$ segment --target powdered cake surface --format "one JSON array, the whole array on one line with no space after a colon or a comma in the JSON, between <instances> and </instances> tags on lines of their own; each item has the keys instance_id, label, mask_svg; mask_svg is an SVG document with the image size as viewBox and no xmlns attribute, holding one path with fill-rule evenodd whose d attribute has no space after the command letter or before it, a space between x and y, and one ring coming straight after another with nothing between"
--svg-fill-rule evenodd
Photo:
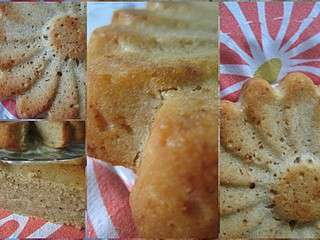
<instances>
[{"instance_id":1,"label":"powdered cake surface","mask_svg":"<svg viewBox=\"0 0 320 240\"><path fill-rule=\"evenodd\" d=\"M258 238L320 238L320 153L319 149L320 131L320 91L308 77L301 73L291 73L282 80L279 87L272 88L267 81L260 79L251 79L244 86L241 92L241 99L239 104L223 101L221 108L221 132L220 176L221 183L220 194L221 230L219 235L223 238L241 237Z\"/></svg>"},{"instance_id":2,"label":"powdered cake surface","mask_svg":"<svg viewBox=\"0 0 320 240\"><path fill-rule=\"evenodd\" d=\"M77 3L4 3L0 5L0 19L1 23L0 34L0 100L16 97L16 110L19 118L28 118L45 117L57 120L83 118L85 109L85 81L86 29L85 24L86 14L85 5ZM46 114L38 115L45 112Z\"/></svg>"}]
</instances>

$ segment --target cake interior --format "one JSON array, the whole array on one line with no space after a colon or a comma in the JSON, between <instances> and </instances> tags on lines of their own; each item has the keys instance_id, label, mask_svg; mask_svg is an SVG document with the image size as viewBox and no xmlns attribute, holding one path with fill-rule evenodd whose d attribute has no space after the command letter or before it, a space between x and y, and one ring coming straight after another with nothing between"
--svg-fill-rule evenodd
<instances>
[{"instance_id":1,"label":"cake interior","mask_svg":"<svg viewBox=\"0 0 320 240\"><path fill-rule=\"evenodd\" d=\"M75 226L79 228L84 228L86 202L85 171L83 165L59 164L44 164L22 165L9 165L0 163L0 204L1 208L17 213L32 216L40 217L52 223L62 223Z\"/></svg>"}]
</instances>

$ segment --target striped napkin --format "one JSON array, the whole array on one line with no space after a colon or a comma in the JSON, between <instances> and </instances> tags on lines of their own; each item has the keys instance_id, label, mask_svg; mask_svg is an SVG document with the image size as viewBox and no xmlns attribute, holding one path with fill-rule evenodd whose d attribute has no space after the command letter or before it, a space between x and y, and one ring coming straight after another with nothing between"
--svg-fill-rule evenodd
<instances>
[{"instance_id":1,"label":"striped napkin","mask_svg":"<svg viewBox=\"0 0 320 240\"><path fill-rule=\"evenodd\" d=\"M320 84L320 2L307 2L303 1L297 2L288 1L280 2L260 2L226 2L220 4L220 94L221 98L233 101L237 101L241 87L245 83L247 79L256 76L261 77L275 84L281 80L284 76L291 72L301 71L310 77L316 84Z\"/></svg>"},{"instance_id":2,"label":"striped napkin","mask_svg":"<svg viewBox=\"0 0 320 240\"><path fill-rule=\"evenodd\" d=\"M82 231L73 227L60 224L53 224L39 218L29 217L20 215L1 209L0 210L0 239L12 239L39 238L43 238L64 239L68 238L77 239L82 239L84 236L84 231Z\"/></svg>"}]
</instances>

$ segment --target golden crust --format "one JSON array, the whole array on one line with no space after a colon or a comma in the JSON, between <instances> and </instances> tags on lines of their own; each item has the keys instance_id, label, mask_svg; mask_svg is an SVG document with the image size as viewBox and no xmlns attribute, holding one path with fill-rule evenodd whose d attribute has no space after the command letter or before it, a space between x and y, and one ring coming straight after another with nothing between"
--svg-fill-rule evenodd
<instances>
[{"instance_id":1,"label":"golden crust","mask_svg":"<svg viewBox=\"0 0 320 240\"><path fill-rule=\"evenodd\" d=\"M133 161L140 150L141 138L145 138L148 132L153 116L161 102L161 92L172 89L182 89L188 85L196 87L202 85L206 82L204 76L209 74L196 66L186 64L176 65L168 66L145 66L142 68L132 66L133 70L127 68L125 72L120 75L109 75L97 74L98 71L89 69L88 76L88 123L91 127L87 129L87 140L88 154L100 159L105 159L113 163L120 163L131 167L134 165Z\"/></svg>"},{"instance_id":2,"label":"golden crust","mask_svg":"<svg viewBox=\"0 0 320 240\"><path fill-rule=\"evenodd\" d=\"M308 237L320 237L317 223L320 219L319 207L314 198L318 198L317 180L320 176L319 167L319 154L318 147L319 139L320 93L318 87L305 75L301 73L290 73L280 83L278 87L272 87L267 81L255 78L250 80L242 87L240 103L233 103L226 101L221 102L221 148L220 152L221 166L221 174L220 211L222 215L220 223L221 228L220 237L234 237L295 238L299 236ZM234 226L237 222L241 223L235 231Z\"/></svg>"},{"instance_id":3,"label":"golden crust","mask_svg":"<svg viewBox=\"0 0 320 240\"><path fill-rule=\"evenodd\" d=\"M112 25L124 25L136 27L134 26L139 25L150 26L154 26L176 29L185 29L196 30L201 29L206 31L213 32L214 30L214 24L210 25L206 18L199 16L191 22L188 18L180 16L181 17L175 16L174 13L166 15L159 12L151 11L143 9L123 9L114 12L112 20Z\"/></svg>"},{"instance_id":4,"label":"golden crust","mask_svg":"<svg viewBox=\"0 0 320 240\"><path fill-rule=\"evenodd\" d=\"M84 60L86 53L85 6L79 3L63 3L59 4L37 3L32 4L22 3L2 3L1 6L1 15L0 44L0 101L10 98L17 98L16 112L19 118L49 118L53 120L61 120L79 118L84 116L84 107L79 108L79 104L83 105L84 91L84 77L79 75L78 67L85 68ZM61 83L66 77L63 75L67 75L67 81L73 81L75 86L70 90L70 85ZM65 90L70 97L63 96ZM50 109L50 115L46 114ZM72 98L71 95L77 95Z\"/></svg>"},{"instance_id":5,"label":"golden crust","mask_svg":"<svg viewBox=\"0 0 320 240\"><path fill-rule=\"evenodd\" d=\"M129 199L133 212L133 216L141 236L145 238L151 238L155 236L162 238L176 238L180 237L197 238L213 238L217 236L217 222L218 218L217 199L217 190L215 186L217 181L217 135L216 114L208 100L199 94L195 96L177 95L165 101L157 113L152 127L151 134L144 150L141 166L138 171L138 178Z\"/></svg>"},{"instance_id":6,"label":"golden crust","mask_svg":"<svg viewBox=\"0 0 320 240\"><path fill-rule=\"evenodd\" d=\"M90 39L88 51L88 106L87 150L89 156L104 160L114 165L124 165L138 172L138 181L134 188L130 201L136 224L141 237L214 237L217 232L217 191L211 182L217 181L217 147L214 143L217 123L211 113L215 107L212 102L216 95L217 61L215 54L215 37L212 30L212 25L208 25L206 19L196 14L201 20L192 21L183 15L175 16L174 12L139 10L121 10L114 13L112 25L97 29ZM167 137L174 145L181 144L181 148L173 148L163 143ZM151 199L145 188L151 193L161 197ZM161 129L165 124L169 130ZM156 174L150 178L151 171ZM195 195L189 192L191 187ZM183 175L192 180L184 179ZM157 148L158 142L162 146ZM195 147L199 142L199 148ZM190 13L194 10L189 8ZM185 157L190 154L190 158Z\"/></svg>"},{"instance_id":7,"label":"golden crust","mask_svg":"<svg viewBox=\"0 0 320 240\"><path fill-rule=\"evenodd\" d=\"M0 142L0 148L3 149L18 151L22 151L26 149L27 142L28 124L27 122L23 123L15 122L1 122L0 125L0 137L1 135Z\"/></svg>"},{"instance_id":8,"label":"golden crust","mask_svg":"<svg viewBox=\"0 0 320 240\"><path fill-rule=\"evenodd\" d=\"M44 121L36 121L35 124L38 132L42 140L43 144L44 144L50 147L57 148L63 148L67 146L71 143L72 139L72 130L68 122L45 121Z\"/></svg>"}]
</instances>

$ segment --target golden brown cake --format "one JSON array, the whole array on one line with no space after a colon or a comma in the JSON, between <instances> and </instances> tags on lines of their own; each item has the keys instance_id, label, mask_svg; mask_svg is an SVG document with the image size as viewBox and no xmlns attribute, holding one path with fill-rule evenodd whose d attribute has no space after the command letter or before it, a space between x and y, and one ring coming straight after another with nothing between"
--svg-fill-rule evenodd
<instances>
[{"instance_id":1,"label":"golden brown cake","mask_svg":"<svg viewBox=\"0 0 320 240\"><path fill-rule=\"evenodd\" d=\"M165 98L162 106L157 113L151 129L151 133L141 157L141 165L137 172L138 177L130 197L130 201L136 225L144 238L164 238L168 237L175 238L185 237L192 238L212 238L218 234L218 217L217 168L218 164L217 155L217 124L217 114L212 99L213 92L201 92L190 95L186 92L181 94L171 91Z\"/></svg>"},{"instance_id":2,"label":"golden brown cake","mask_svg":"<svg viewBox=\"0 0 320 240\"><path fill-rule=\"evenodd\" d=\"M75 226L79 228L84 228L86 203L85 165L58 164L58 163L27 165L8 165L0 162L0 204L1 208L17 213L39 217L43 218L48 221L54 223L62 223Z\"/></svg>"},{"instance_id":3,"label":"golden brown cake","mask_svg":"<svg viewBox=\"0 0 320 240\"><path fill-rule=\"evenodd\" d=\"M220 211L221 215L220 228L220 237L229 239L234 237L249 238L304 238L315 239L320 237L320 153L319 149L320 131L320 95L319 88L305 75L301 73L291 73L283 79L278 87L272 87L266 80L255 78L248 81L241 90L241 99L239 103L232 103L224 100L221 105L221 138L220 161Z\"/></svg>"},{"instance_id":4,"label":"golden brown cake","mask_svg":"<svg viewBox=\"0 0 320 240\"><path fill-rule=\"evenodd\" d=\"M57 148L61 148L65 147L71 143L72 139L72 130L68 122L48 121L46 121L42 120L44 121L39 121L35 122L35 124L37 131L41 138L41 142L46 145L50 147Z\"/></svg>"},{"instance_id":5,"label":"golden brown cake","mask_svg":"<svg viewBox=\"0 0 320 240\"><path fill-rule=\"evenodd\" d=\"M26 151L30 147L34 145L45 145L52 148L64 148L69 146L74 143L80 144L85 142L85 125L84 121L63 121L65 122L41 120L43 121L29 122L0 122L0 149L15 151Z\"/></svg>"},{"instance_id":6,"label":"golden brown cake","mask_svg":"<svg viewBox=\"0 0 320 240\"><path fill-rule=\"evenodd\" d=\"M9 98L16 97L16 112L20 118L31 118L42 117L57 120L84 118L85 106L85 67L86 45L86 17L85 4L77 3L49 3L40 2L36 3L0 3L0 101Z\"/></svg>"},{"instance_id":7,"label":"golden brown cake","mask_svg":"<svg viewBox=\"0 0 320 240\"><path fill-rule=\"evenodd\" d=\"M130 198L133 215L140 238L193 238L213 238L217 236L218 223L217 187L217 147L215 143L217 122L214 112L218 105L213 103L216 96L217 84L216 34L214 30L217 24L217 16L212 12L209 18L202 17L198 8L192 8L189 3L170 3L166 10L158 9L150 5L149 10L122 10L115 12L111 25L96 29L90 39L88 51L88 81L87 130L87 147L88 155L108 162L115 165L122 165L137 171L138 179ZM173 14L177 4L187 10L183 13ZM218 6L209 2L204 5L210 9Z\"/></svg>"},{"instance_id":8,"label":"golden brown cake","mask_svg":"<svg viewBox=\"0 0 320 240\"><path fill-rule=\"evenodd\" d=\"M193 89L198 92L202 85L213 85L217 74L217 61L214 53L215 39L209 37L201 44L197 43L194 32L188 31L184 37L185 41L174 41L177 35L170 31L162 34L168 36L160 41L158 37L157 27L149 34L142 31L134 31L124 26L111 26L98 29L94 32L90 40L88 52L88 113L88 123L89 127L87 133L88 153L94 157L107 160L112 163L133 167L139 159L139 155L147 139L150 127L155 113L162 103L162 94L170 90ZM189 45L194 43L194 48ZM168 42L176 42L168 45Z\"/></svg>"},{"instance_id":9,"label":"golden brown cake","mask_svg":"<svg viewBox=\"0 0 320 240\"><path fill-rule=\"evenodd\" d=\"M85 141L85 122L83 121L70 121L67 123L71 126L72 136L72 141L75 143L84 143Z\"/></svg>"},{"instance_id":10,"label":"golden brown cake","mask_svg":"<svg viewBox=\"0 0 320 240\"><path fill-rule=\"evenodd\" d=\"M28 141L27 137L28 133L29 125L28 127L29 122L0 122L0 149L4 149L16 151L21 151L26 150Z\"/></svg>"}]
</instances>

